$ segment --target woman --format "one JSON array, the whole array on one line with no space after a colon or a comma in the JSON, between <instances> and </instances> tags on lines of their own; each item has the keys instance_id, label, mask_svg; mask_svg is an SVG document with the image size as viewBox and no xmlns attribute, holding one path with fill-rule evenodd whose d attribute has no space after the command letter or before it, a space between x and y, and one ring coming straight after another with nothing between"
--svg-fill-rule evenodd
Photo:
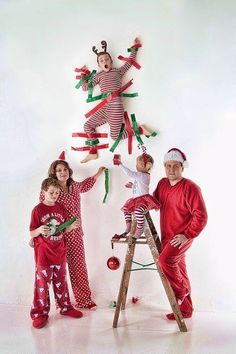
<instances>
[{"instance_id":1,"label":"woman","mask_svg":"<svg viewBox=\"0 0 236 354\"><path fill-rule=\"evenodd\" d=\"M60 186L60 193L57 201L65 206L67 210L69 219L76 216L79 223L80 227L68 233L66 238L67 260L72 288L77 305L77 307L95 310L97 306L91 299L91 291L89 285L87 270L85 259L82 224L81 217L80 194L89 191L93 186L98 178L104 171L105 167L100 167L95 175L87 178L81 182L74 181L72 177L73 172L68 163L63 160L56 160L51 165L48 172L48 177L56 178L59 182ZM40 199L42 199L41 195Z\"/></svg>"}]
</instances>

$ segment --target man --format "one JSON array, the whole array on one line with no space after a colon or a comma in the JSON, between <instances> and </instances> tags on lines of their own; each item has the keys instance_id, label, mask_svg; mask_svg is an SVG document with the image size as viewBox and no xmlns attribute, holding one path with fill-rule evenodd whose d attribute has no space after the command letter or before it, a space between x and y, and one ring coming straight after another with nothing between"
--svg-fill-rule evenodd
<instances>
[{"instance_id":1,"label":"man","mask_svg":"<svg viewBox=\"0 0 236 354\"><path fill-rule=\"evenodd\" d=\"M161 179L154 192L154 197L161 203L160 216L160 222L162 251L159 257L159 263L163 271L170 283L172 287L184 318L188 318L192 316L193 310L191 296L191 291L190 282L188 278L185 261L185 253L191 245L194 238L198 236L205 226L207 222L207 212L200 188L196 184L190 180L181 176L185 167L187 167L187 162L185 154L177 148L172 148L164 155L164 165L167 178ZM166 315L169 320L175 320L174 314L172 313Z\"/></svg>"}]
</instances>

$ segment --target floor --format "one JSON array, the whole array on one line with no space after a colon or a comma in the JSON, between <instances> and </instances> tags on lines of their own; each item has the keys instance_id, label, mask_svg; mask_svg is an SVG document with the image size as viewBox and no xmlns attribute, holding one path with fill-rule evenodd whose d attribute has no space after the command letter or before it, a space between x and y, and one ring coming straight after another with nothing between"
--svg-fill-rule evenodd
<instances>
[{"instance_id":1,"label":"floor","mask_svg":"<svg viewBox=\"0 0 236 354\"><path fill-rule=\"evenodd\" d=\"M33 329L28 314L29 308L25 307L0 305L0 354L7 354L236 354L236 313L219 313L195 312L194 317L185 321L188 328L188 333L180 333L175 322L170 322L165 319L165 312L161 309L139 303L131 304L120 315L117 329L112 328L114 313L114 308L101 308L94 311L84 311L84 317L80 319L66 318L57 313L53 308L47 326L41 329Z\"/></svg>"}]
</instances>

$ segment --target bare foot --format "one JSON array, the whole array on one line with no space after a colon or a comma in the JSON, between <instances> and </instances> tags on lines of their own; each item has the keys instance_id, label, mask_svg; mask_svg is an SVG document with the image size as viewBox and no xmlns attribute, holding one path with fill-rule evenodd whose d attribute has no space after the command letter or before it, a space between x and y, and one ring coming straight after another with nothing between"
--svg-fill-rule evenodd
<instances>
[{"instance_id":1,"label":"bare foot","mask_svg":"<svg viewBox=\"0 0 236 354\"><path fill-rule=\"evenodd\" d=\"M149 136L153 133L151 131L147 129L144 125L140 125L140 127L142 130L144 135L147 136Z\"/></svg>"},{"instance_id":2,"label":"bare foot","mask_svg":"<svg viewBox=\"0 0 236 354\"><path fill-rule=\"evenodd\" d=\"M98 153L94 153L96 154L88 154L84 159L79 162L84 163L85 163L91 160L94 160L98 158Z\"/></svg>"}]
</instances>

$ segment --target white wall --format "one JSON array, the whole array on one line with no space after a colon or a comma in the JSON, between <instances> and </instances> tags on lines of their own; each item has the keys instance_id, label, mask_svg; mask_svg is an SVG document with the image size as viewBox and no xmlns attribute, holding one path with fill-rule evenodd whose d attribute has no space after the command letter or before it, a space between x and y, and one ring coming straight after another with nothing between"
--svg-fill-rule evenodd
<instances>
[{"instance_id":1,"label":"white wall","mask_svg":"<svg viewBox=\"0 0 236 354\"><path fill-rule=\"evenodd\" d=\"M133 77L135 82L129 92L139 91L139 98L125 99L124 103L129 113L135 113L138 121L159 131L158 138L144 141L156 162L152 174L151 192L164 174L161 157L170 147L178 147L185 152L191 164L184 175L201 185L209 213L209 223L188 253L188 262L195 306L199 310L236 310L234 274L235 232L235 190L233 186L235 166L233 147L235 112L235 18L236 6L235 1L184 1L128 0L124 3L105 0L98 1L54 0L49 1L1 0L0 11L1 119L1 225L0 270L1 276L0 303L30 304L32 299L34 266L33 253L27 244L29 238L28 227L31 209L37 203L41 180L46 176L49 165L63 149L67 149L67 158L74 170L74 177L80 180L95 173L99 166L104 165L109 168L111 177L110 192L107 203L102 205L104 190L104 179L100 178L93 190L82 196L83 222L87 260L92 290L99 305L107 306L117 297L122 268L113 273L106 266L106 261L112 254L110 240L114 233L123 232L124 222L120 208L131 192L123 187L127 179L112 163L112 154L108 151L101 151L99 160L83 165L79 163L85 154L71 151L70 146L83 146L83 139L70 138L73 131L81 131L85 120L84 114L93 106L85 103L86 94L76 88L74 68L87 64L91 69L96 67L96 59L90 48L106 39L115 65L122 65L116 58L119 54L126 56L126 49L138 35L144 44L138 55L138 60L142 66L142 70L131 69L124 82ZM136 272L132 275L129 296L141 296L144 301L167 303L164 293L156 272ZM122 141L116 152L121 154L124 162L132 168L135 164L135 157L140 153L135 142L133 155L127 156L127 143ZM147 246L138 246L136 260L147 264L152 260ZM115 246L115 255L124 261L126 246ZM158 226L158 213L152 212L154 223ZM108 126L104 126L99 131L108 133Z\"/></svg>"}]
</instances>

